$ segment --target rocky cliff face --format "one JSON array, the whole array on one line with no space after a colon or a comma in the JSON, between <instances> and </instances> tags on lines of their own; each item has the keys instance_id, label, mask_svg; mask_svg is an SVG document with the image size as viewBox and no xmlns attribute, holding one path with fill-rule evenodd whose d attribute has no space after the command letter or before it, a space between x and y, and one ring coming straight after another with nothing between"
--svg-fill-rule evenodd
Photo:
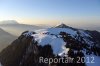
<instances>
[{"instance_id":1,"label":"rocky cliff face","mask_svg":"<svg viewBox=\"0 0 100 66\"><path fill-rule=\"evenodd\" d=\"M43 46L39 46L38 47L37 42L33 41L35 42L32 41L33 37L26 37L22 35L17 39L10 45L0 53L0 60L3 65L4 66L35 66L33 65L38 66L40 66L39 61L38 61L40 56L49 57L53 57L53 53L51 52L53 52L50 45L46 45L42 47ZM44 65L48 65L46 64L41 64Z\"/></svg>"}]
</instances>

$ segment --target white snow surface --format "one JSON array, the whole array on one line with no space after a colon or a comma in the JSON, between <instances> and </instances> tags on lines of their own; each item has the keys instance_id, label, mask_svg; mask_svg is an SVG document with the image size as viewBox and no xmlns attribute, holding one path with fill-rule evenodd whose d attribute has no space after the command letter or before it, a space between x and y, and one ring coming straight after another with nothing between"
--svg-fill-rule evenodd
<instances>
[{"instance_id":1,"label":"white snow surface","mask_svg":"<svg viewBox=\"0 0 100 66\"><path fill-rule=\"evenodd\" d=\"M31 36L35 37L35 40L38 41L39 45L42 45L43 46L48 44L51 45L51 46L53 50L54 54L56 54L56 55L62 52L66 51L65 48L63 48L65 44L65 43L62 38L57 38L56 36L52 35L39 34L35 34Z\"/></svg>"}]
</instances>

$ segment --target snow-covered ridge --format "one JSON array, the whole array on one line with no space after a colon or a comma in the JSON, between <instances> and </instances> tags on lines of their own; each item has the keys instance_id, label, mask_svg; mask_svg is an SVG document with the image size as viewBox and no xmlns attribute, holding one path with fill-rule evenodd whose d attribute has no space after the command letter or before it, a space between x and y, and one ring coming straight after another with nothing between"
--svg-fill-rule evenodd
<instances>
[{"instance_id":1,"label":"snow-covered ridge","mask_svg":"<svg viewBox=\"0 0 100 66\"><path fill-rule=\"evenodd\" d=\"M85 40L83 41L87 40L88 42L85 43L89 43L90 40L87 38L92 38L90 35L83 30L75 30L68 28L50 28L46 29L42 29L34 31L36 34L34 35L38 36L37 35L42 36L46 35L44 36L52 36L59 37L60 35L59 36L60 32L65 32L71 36L72 37L76 39L78 39L78 37L81 37ZM23 34L27 36L32 36L34 34L32 33L34 32L30 31L26 33ZM92 42L91 41L91 43L92 43Z\"/></svg>"},{"instance_id":2,"label":"snow-covered ridge","mask_svg":"<svg viewBox=\"0 0 100 66\"><path fill-rule=\"evenodd\" d=\"M50 44L52 47L55 55L56 54L60 55L58 54L62 55L60 54L64 55L62 53L66 51L64 48L65 46L63 45L67 44L63 41L63 38L61 38L60 32L65 32L71 36L72 37L76 39L78 39L79 35L81 35L79 36L84 38L84 42L86 39L86 43L91 43L89 42L94 43L88 39L86 38L91 38L91 36L85 32L81 30L77 30L79 31L68 28L47 28L49 29L44 29L36 30L35 33L37 34L33 34L33 32L31 31L24 33L23 35L27 36L31 36L35 38L35 42L36 40L40 45L45 46L43 45ZM80 42L80 39L79 40Z\"/></svg>"}]
</instances>

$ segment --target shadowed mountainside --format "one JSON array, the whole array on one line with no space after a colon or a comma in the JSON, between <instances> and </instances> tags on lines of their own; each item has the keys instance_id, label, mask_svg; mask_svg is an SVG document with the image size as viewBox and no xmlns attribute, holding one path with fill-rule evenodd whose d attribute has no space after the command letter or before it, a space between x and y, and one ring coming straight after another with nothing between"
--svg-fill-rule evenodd
<instances>
[{"instance_id":1,"label":"shadowed mountainside","mask_svg":"<svg viewBox=\"0 0 100 66\"><path fill-rule=\"evenodd\" d=\"M14 36L5 31L1 29L0 30L0 51L6 47L13 42L16 38L16 36Z\"/></svg>"}]
</instances>

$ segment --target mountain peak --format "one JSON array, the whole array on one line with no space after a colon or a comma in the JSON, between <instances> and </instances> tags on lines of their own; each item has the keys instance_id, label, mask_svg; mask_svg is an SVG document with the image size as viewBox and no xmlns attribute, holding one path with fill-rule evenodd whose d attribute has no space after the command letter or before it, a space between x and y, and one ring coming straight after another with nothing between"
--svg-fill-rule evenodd
<instances>
[{"instance_id":1,"label":"mountain peak","mask_svg":"<svg viewBox=\"0 0 100 66\"><path fill-rule=\"evenodd\" d=\"M3 20L5 21L0 21L0 24L17 24L19 23L15 20Z\"/></svg>"},{"instance_id":2,"label":"mountain peak","mask_svg":"<svg viewBox=\"0 0 100 66\"><path fill-rule=\"evenodd\" d=\"M55 27L58 28L68 28L70 27L63 23L60 24Z\"/></svg>"}]
</instances>

